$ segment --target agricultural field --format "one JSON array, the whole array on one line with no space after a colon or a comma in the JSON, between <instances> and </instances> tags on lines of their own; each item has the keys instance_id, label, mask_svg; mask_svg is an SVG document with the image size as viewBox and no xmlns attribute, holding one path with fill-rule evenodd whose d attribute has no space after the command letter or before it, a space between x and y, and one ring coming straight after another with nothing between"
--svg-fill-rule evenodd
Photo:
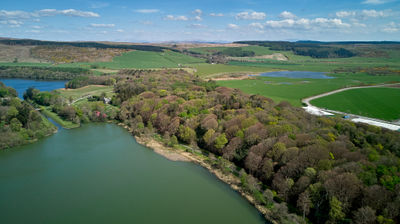
<instances>
[{"instance_id":1,"label":"agricultural field","mask_svg":"<svg viewBox=\"0 0 400 224\"><path fill-rule=\"evenodd\" d=\"M375 76L359 73L357 74L333 74L329 75L336 78L331 79L299 79L275 77L264 77L258 76L243 80L234 80L218 81L217 83L222 86L241 89L243 91L250 94L259 94L270 98L278 102L283 101L287 101L294 106L301 106L301 99L337 89L353 86L379 84L393 82L400 82L400 76Z\"/></svg>"},{"instance_id":2,"label":"agricultural field","mask_svg":"<svg viewBox=\"0 0 400 224\"><path fill-rule=\"evenodd\" d=\"M206 55L220 52L227 49L231 48L233 47L200 47L198 48L189 48L188 50L197 53ZM260 46L244 46L242 47L235 47L237 48L241 48L242 50L249 51L253 51L255 54L255 56L259 56L272 54L276 52L270 50L269 48Z\"/></svg>"},{"instance_id":3,"label":"agricultural field","mask_svg":"<svg viewBox=\"0 0 400 224\"><path fill-rule=\"evenodd\" d=\"M354 89L341 92L313 100L310 104L323 108L359 115L369 117L377 118L390 121L400 119L400 105L399 101L400 97L400 88L365 88L363 89Z\"/></svg>"},{"instance_id":4,"label":"agricultural field","mask_svg":"<svg viewBox=\"0 0 400 224\"><path fill-rule=\"evenodd\" d=\"M105 62L83 63L78 63L81 65L88 65L92 67L98 67L112 69L139 68L137 69L163 68L176 68L181 67L178 65L188 64L201 63L205 61L202 59L196 58L179 53L170 51L159 52L141 51L131 51L123 54L119 56L113 58L112 62Z\"/></svg>"},{"instance_id":5,"label":"agricultural field","mask_svg":"<svg viewBox=\"0 0 400 224\"><path fill-rule=\"evenodd\" d=\"M89 85L91 86L86 86L81 88L75 89L59 89L55 91L59 92L64 98L68 99L73 98L71 99L75 100L82 97L90 95L94 96L99 96L104 92L109 98L113 93L113 87L111 86L105 86Z\"/></svg>"},{"instance_id":6,"label":"agricultural field","mask_svg":"<svg viewBox=\"0 0 400 224\"><path fill-rule=\"evenodd\" d=\"M192 67L196 70L195 73L197 75L204 78L210 78L226 74L237 74L242 73L253 74L257 74L265 72L276 71L276 69L266 68L261 67L243 66L236 66L220 64L211 64L204 63L200 64L194 64L189 66Z\"/></svg>"}]
</instances>

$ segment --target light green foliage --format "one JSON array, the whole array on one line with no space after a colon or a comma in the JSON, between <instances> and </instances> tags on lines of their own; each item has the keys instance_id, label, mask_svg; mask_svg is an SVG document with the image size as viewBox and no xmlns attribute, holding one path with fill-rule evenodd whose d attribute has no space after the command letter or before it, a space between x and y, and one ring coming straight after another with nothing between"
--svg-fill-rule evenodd
<instances>
[{"instance_id":1,"label":"light green foliage","mask_svg":"<svg viewBox=\"0 0 400 224\"><path fill-rule=\"evenodd\" d=\"M22 126L21 122L16 118L12 118L10 122L10 126L12 131L15 132L19 132L21 130Z\"/></svg>"},{"instance_id":2,"label":"light green foliage","mask_svg":"<svg viewBox=\"0 0 400 224\"><path fill-rule=\"evenodd\" d=\"M228 141L226 137L225 133L221 134L215 139L215 143L214 146L218 149L222 149L226 144L227 142L228 144Z\"/></svg>"},{"instance_id":3,"label":"light green foliage","mask_svg":"<svg viewBox=\"0 0 400 224\"><path fill-rule=\"evenodd\" d=\"M209 145L211 144L213 139L212 138L215 132L213 129L209 129L204 135L203 138L204 142Z\"/></svg>"},{"instance_id":4,"label":"light green foliage","mask_svg":"<svg viewBox=\"0 0 400 224\"><path fill-rule=\"evenodd\" d=\"M305 169L304 174L306 176L311 177L309 178L314 178L317 173L317 172L314 168L310 167L309 167Z\"/></svg>"},{"instance_id":5,"label":"light green foliage","mask_svg":"<svg viewBox=\"0 0 400 224\"><path fill-rule=\"evenodd\" d=\"M179 131L179 138L184 142L189 144L195 139L196 135L195 131L189 127L181 125L179 128L178 133Z\"/></svg>"},{"instance_id":6,"label":"light green foliage","mask_svg":"<svg viewBox=\"0 0 400 224\"><path fill-rule=\"evenodd\" d=\"M344 219L345 215L345 213L341 210L343 210L342 205L342 204L334 195L329 202L330 206L329 216L331 221L336 222L341 220Z\"/></svg>"}]
</instances>

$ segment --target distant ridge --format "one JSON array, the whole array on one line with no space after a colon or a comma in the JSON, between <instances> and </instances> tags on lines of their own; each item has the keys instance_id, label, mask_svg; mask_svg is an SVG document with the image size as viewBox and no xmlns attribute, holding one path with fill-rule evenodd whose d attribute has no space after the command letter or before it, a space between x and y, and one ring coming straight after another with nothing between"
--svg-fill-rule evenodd
<instances>
[{"instance_id":1,"label":"distant ridge","mask_svg":"<svg viewBox=\"0 0 400 224\"><path fill-rule=\"evenodd\" d=\"M120 44L103 43L91 41L86 42L72 42L50 41L45 41L29 39L18 39L4 38L0 38L0 44L11 45L34 46L66 46L83 47L104 48L127 49L146 51L161 52L164 50L169 50L176 51L175 49L159 46L148 45L138 44Z\"/></svg>"}]
</instances>

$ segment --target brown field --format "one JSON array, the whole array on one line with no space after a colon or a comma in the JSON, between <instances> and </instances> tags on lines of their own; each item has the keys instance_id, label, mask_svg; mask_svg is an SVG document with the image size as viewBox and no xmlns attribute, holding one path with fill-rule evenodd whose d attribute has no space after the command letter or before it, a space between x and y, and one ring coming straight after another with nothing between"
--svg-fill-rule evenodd
<instances>
[{"instance_id":1,"label":"brown field","mask_svg":"<svg viewBox=\"0 0 400 224\"><path fill-rule=\"evenodd\" d=\"M85 48L69 46L38 46L31 49L31 55L35 58L50 61L56 63L61 63L84 62L105 62L112 61L113 57L118 56L125 52L130 51L123 49L113 49L109 48L105 49L89 48Z\"/></svg>"},{"instance_id":2,"label":"brown field","mask_svg":"<svg viewBox=\"0 0 400 224\"><path fill-rule=\"evenodd\" d=\"M31 55L31 49L36 47L32 46L18 46L20 45L14 46L0 44L0 61L3 62L12 62L17 58L19 63L20 62L47 62L47 60L34 58Z\"/></svg>"}]
</instances>

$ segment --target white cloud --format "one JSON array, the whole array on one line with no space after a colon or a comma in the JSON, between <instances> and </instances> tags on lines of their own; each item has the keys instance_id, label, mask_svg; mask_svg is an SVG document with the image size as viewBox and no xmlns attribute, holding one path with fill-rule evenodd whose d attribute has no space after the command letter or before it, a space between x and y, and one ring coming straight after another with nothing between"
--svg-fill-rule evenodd
<instances>
[{"instance_id":1,"label":"white cloud","mask_svg":"<svg viewBox=\"0 0 400 224\"><path fill-rule=\"evenodd\" d=\"M135 12L140 13L146 13L144 14L153 13L157 13L161 10L157 9L139 9L135 10Z\"/></svg>"},{"instance_id":2,"label":"white cloud","mask_svg":"<svg viewBox=\"0 0 400 224\"><path fill-rule=\"evenodd\" d=\"M1 24L8 25L8 26L13 28L20 27L23 23L23 22L15 20L2 20L4 21L0 21Z\"/></svg>"},{"instance_id":3,"label":"white cloud","mask_svg":"<svg viewBox=\"0 0 400 224\"><path fill-rule=\"evenodd\" d=\"M96 13L88 11L81 11L73 9L60 10L52 9L43 9L38 11L30 12L22 11L16 10L18 11L12 11L0 10L0 19L4 20L11 19L29 19L38 20L39 17L44 17L60 15L68 16L81 17L100 17L100 15Z\"/></svg>"},{"instance_id":4,"label":"white cloud","mask_svg":"<svg viewBox=\"0 0 400 224\"><path fill-rule=\"evenodd\" d=\"M32 17L32 14L28 12L22 11L12 11L0 10L0 19L28 19Z\"/></svg>"},{"instance_id":5,"label":"white cloud","mask_svg":"<svg viewBox=\"0 0 400 224\"><path fill-rule=\"evenodd\" d=\"M91 8L95 9L108 7L110 4L106 2L92 2L90 6L90 8Z\"/></svg>"},{"instance_id":6,"label":"white cloud","mask_svg":"<svg viewBox=\"0 0 400 224\"><path fill-rule=\"evenodd\" d=\"M191 24L187 27L189 28L198 29L205 28L208 26L201 24Z\"/></svg>"},{"instance_id":7,"label":"white cloud","mask_svg":"<svg viewBox=\"0 0 400 224\"><path fill-rule=\"evenodd\" d=\"M392 33L399 32L400 30L400 24L397 24L393 22L392 22L388 24L381 30L384 32L388 33Z\"/></svg>"},{"instance_id":8,"label":"white cloud","mask_svg":"<svg viewBox=\"0 0 400 224\"><path fill-rule=\"evenodd\" d=\"M110 28L115 27L115 24L90 24L91 27L100 28Z\"/></svg>"},{"instance_id":9,"label":"white cloud","mask_svg":"<svg viewBox=\"0 0 400 224\"><path fill-rule=\"evenodd\" d=\"M228 24L228 28L231 29L237 29L240 27L238 25L234 24Z\"/></svg>"},{"instance_id":10,"label":"white cloud","mask_svg":"<svg viewBox=\"0 0 400 224\"><path fill-rule=\"evenodd\" d=\"M263 29L264 27L264 25L260 23L253 23L249 24L250 27L259 29Z\"/></svg>"},{"instance_id":11,"label":"white cloud","mask_svg":"<svg viewBox=\"0 0 400 224\"><path fill-rule=\"evenodd\" d=\"M193 14L198 15L196 16L201 16L203 13L201 9L195 9L193 12Z\"/></svg>"},{"instance_id":12,"label":"white cloud","mask_svg":"<svg viewBox=\"0 0 400 224\"><path fill-rule=\"evenodd\" d=\"M237 14L236 14L235 18L238 20L262 20L266 18L266 14L263 12L241 12Z\"/></svg>"},{"instance_id":13,"label":"white cloud","mask_svg":"<svg viewBox=\"0 0 400 224\"><path fill-rule=\"evenodd\" d=\"M296 15L292 13L287 11L283 11L279 16L280 18L287 19L295 19L297 16Z\"/></svg>"},{"instance_id":14,"label":"white cloud","mask_svg":"<svg viewBox=\"0 0 400 224\"><path fill-rule=\"evenodd\" d=\"M208 15L215 17L222 17L225 15L222 13L211 13Z\"/></svg>"},{"instance_id":15,"label":"white cloud","mask_svg":"<svg viewBox=\"0 0 400 224\"><path fill-rule=\"evenodd\" d=\"M201 16L195 16L193 19L197 21L202 21L202 20Z\"/></svg>"},{"instance_id":16,"label":"white cloud","mask_svg":"<svg viewBox=\"0 0 400 224\"><path fill-rule=\"evenodd\" d=\"M274 20L270 20L266 22L263 26L266 28L286 29L290 28L295 29L305 29L326 28L348 28L352 26L348 23L344 23L341 19L334 18L334 19L321 18L309 19L301 18L299 19L294 19Z\"/></svg>"},{"instance_id":17,"label":"white cloud","mask_svg":"<svg viewBox=\"0 0 400 224\"><path fill-rule=\"evenodd\" d=\"M374 5L384 4L392 1L390 0L366 0L361 3L365 4L369 4Z\"/></svg>"},{"instance_id":18,"label":"white cloud","mask_svg":"<svg viewBox=\"0 0 400 224\"><path fill-rule=\"evenodd\" d=\"M72 9L61 10L51 9L43 9L34 13L33 15L37 14L37 16L50 16L63 15L67 16L84 17L100 17L100 15L96 13L88 11L83 11Z\"/></svg>"},{"instance_id":19,"label":"white cloud","mask_svg":"<svg viewBox=\"0 0 400 224\"><path fill-rule=\"evenodd\" d=\"M198 9L195 9L192 13L195 15L193 19L197 21L202 21L202 17L201 17L203 13L202 10Z\"/></svg>"},{"instance_id":20,"label":"white cloud","mask_svg":"<svg viewBox=\"0 0 400 224\"><path fill-rule=\"evenodd\" d=\"M185 16L180 16L166 15L168 16L164 17L164 20L181 21L186 21L189 19Z\"/></svg>"},{"instance_id":21,"label":"white cloud","mask_svg":"<svg viewBox=\"0 0 400 224\"><path fill-rule=\"evenodd\" d=\"M357 16L355 15L358 14L354 11L338 11L340 12L336 12L336 16L340 18L351 17Z\"/></svg>"},{"instance_id":22,"label":"white cloud","mask_svg":"<svg viewBox=\"0 0 400 224\"><path fill-rule=\"evenodd\" d=\"M388 17L392 15L393 13L393 11L389 9L390 10L383 10L379 11L375 10L371 10L353 11L342 11L336 12L336 16L340 18L342 18L355 17L360 19L375 18L379 18Z\"/></svg>"},{"instance_id":23,"label":"white cloud","mask_svg":"<svg viewBox=\"0 0 400 224\"><path fill-rule=\"evenodd\" d=\"M126 32L122 29L117 29L116 31L121 33L124 32Z\"/></svg>"},{"instance_id":24,"label":"white cloud","mask_svg":"<svg viewBox=\"0 0 400 224\"><path fill-rule=\"evenodd\" d=\"M42 29L44 27L35 25L30 27L34 28L32 29Z\"/></svg>"},{"instance_id":25,"label":"white cloud","mask_svg":"<svg viewBox=\"0 0 400 224\"><path fill-rule=\"evenodd\" d=\"M391 10L382 11L370 10L364 10L361 12L361 16L362 15L366 17L378 18L381 17L386 17L390 15Z\"/></svg>"}]
</instances>

